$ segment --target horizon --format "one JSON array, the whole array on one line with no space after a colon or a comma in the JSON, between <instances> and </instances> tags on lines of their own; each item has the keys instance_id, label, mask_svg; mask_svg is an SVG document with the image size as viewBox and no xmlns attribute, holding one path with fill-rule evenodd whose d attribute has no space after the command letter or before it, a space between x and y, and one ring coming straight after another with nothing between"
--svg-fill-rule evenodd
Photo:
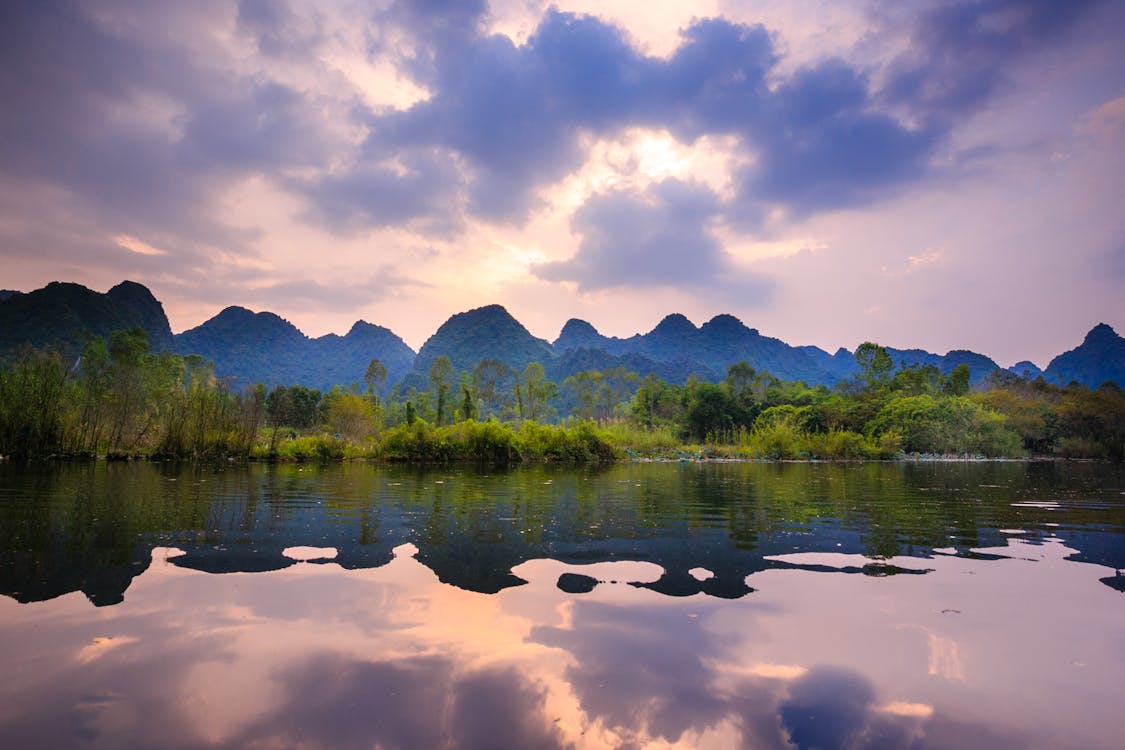
<instances>
[{"instance_id":1,"label":"horizon","mask_svg":"<svg viewBox=\"0 0 1125 750\"><path fill-rule=\"evenodd\" d=\"M591 322L602 335L624 338L646 332L673 311L698 324L723 313L786 343L852 351L862 341L940 353L967 348L1007 366L1027 359L1042 368L1100 322L1125 331L1125 219L1119 208L1125 174L1125 4L1102 0L924 0L901 7L860 0L667 3L518 0L322 4L306 0L218 0L182 5L114 1L48 4L17 0L0 7L5 118L0 119L0 286L29 291L62 278L100 291L128 277L152 290L180 334L232 305L279 314L311 338L345 331L358 319L389 327L415 351L449 316L499 303L536 336L552 342L570 317Z\"/></svg>"}]
</instances>

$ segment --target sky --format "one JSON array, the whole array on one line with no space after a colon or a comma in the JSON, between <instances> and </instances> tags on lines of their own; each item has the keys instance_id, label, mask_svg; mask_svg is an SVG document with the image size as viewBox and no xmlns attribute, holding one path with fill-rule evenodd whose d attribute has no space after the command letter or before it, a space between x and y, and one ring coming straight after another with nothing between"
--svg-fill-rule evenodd
<instances>
[{"instance_id":1,"label":"sky","mask_svg":"<svg viewBox=\"0 0 1125 750\"><path fill-rule=\"evenodd\" d=\"M605 335L632 336L677 311L699 324L723 312L789 344L853 349L864 340L939 352L968 347L1007 365L1027 358L1043 366L1102 321L1125 333L1125 6L1117 0L912 0L895 3L834 0L563 0L550 4L536 0L203 0L167 4L140 0L7 0L0 5L0 288L28 291L60 279L103 291L125 278L144 283L164 305L174 332L197 326L230 304L279 313L310 336L346 332L357 318L388 327L416 349L452 314L499 302L536 335L553 341L568 318L586 319Z\"/></svg>"}]
</instances>

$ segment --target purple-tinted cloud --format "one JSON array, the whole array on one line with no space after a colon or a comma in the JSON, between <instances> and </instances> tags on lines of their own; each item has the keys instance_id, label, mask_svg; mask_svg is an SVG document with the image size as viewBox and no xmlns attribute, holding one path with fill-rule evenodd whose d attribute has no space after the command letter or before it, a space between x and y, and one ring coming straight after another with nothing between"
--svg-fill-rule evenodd
<instances>
[{"instance_id":1,"label":"purple-tinted cloud","mask_svg":"<svg viewBox=\"0 0 1125 750\"><path fill-rule=\"evenodd\" d=\"M323 42L323 32L318 23L297 17L287 0L239 0L237 11L238 29L253 39L259 52L268 56L278 58L294 57L312 54L318 45Z\"/></svg>"},{"instance_id":2,"label":"purple-tinted cloud","mask_svg":"<svg viewBox=\"0 0 1125 750\"><path fill-rule=\"evenodd\" d=\"M719 215L721 207L715 195L704 186L666 179L643 194L615 190L592 197L573 217L572 227L582 238L577 254L570 259L533 266L533 272L543 279L575 282L581 291L592 291L623 286L644 287L692 288L720 296L734 292L743 303L763 302L768 296L769 286L767 282L738 268L709 231L708 224Z\"/></svg>"},{"instance_id":3,"label":"purple-tinted cloud","mask_svg":"<svg viewBox=\"0 0 1125 750\"><path fill-rule=\"evenodd\" d=\"M17 221L0 221L0 245L9 255L27 258L46 242L56 254L119 265L126 276L130 262L204 280L214 276L209 252L252 254L260 238L255 230L233 227L228 196L252 178L290 192L306 204L301 219L342 232L389 226L448 236L476 218L503 223L526 222L546 191L586 162L589 139L616 139L629 128L665 129L687 145L707 136L727 136L741 152L731 195L722 198L695 184L668 182L644 194L612 192L591 196L571 219L583 242L573 259L536 268L540 277L569 280L588 290L620 286L713 285L725 279L763 299L770 285L736 272L709 228L716 222L754 233L774 208L796 218L840 208L866 206L966 169L944 157L962 127L1007 92L1019 65L1073 38L1099 0L924 0L875 33L912 41L906 51L883 66L823 59L792 71L770 29L719 18L696 21L682 31L682 44L667 58L648 57L632 45L625 30L593 17L548 10L524 43L488 33L485 0L404 0L354 18L358 37L369 43L372 60L390 61L430 94L405 110L366 106L343 72L324 62L342 11L287 1L227 0L182 4L119 0L94 3L9 0L0 6L0 202ZM163 256L135 258L108 244L117 235L132 235L170 252ZM1004 146L978 137L968 146L983 154ZM29 221L28 195L41 207ZM272 281L267 269L256 278L260 285Z\"/></svg>"},{"instance_id":4,"label":"purple-tinted cloud","mask_svg":"<svg viewBox=\"0 0 1125 750\"><path fill-rule=\"evenodd\" d=\"M0 7L0 158L4 192L39 188L63 198L42 204L40 220L48 226L77 214L87 216L86 232L54 238L77 256L115 234L172 238L179 258L202 262L204 246L247 252L252 235L221 220L220 193L237 179L324 163L329 149L323 114L301 93L280 83L224 69L221 59L207 59L196 46L222 18L222 6L200 4L191 8L110 3L105 4L16 2Z\"/></svg>"},{"instance_id":5,"label":"purple-tinted cloud","mask_svg":"<svg viewBox=\"0 0 1125 750\"><path fill-rule=\"evenodd\" d=\"M1007 63L1059 37L1093 0L1060 10L1056 3L997 1L935 4L917 20L912 53L895 61L883 86L876 86L867 74L840 60L828 60L767 86L781 59L766 29L715 19L700 21L683 31L683 44L668 61L644 56L628 43L621 30L595 18L549 10L526 43L518 46L507 37L482 35L474 13L456 27L464 35L449 44L449 23L441 24L443 46L429 50L430 69L425 81L434 95L403 112L373 117L369 153L391 154L402 148L441 147L466 159L470 211L494 220L520 221L535 205L535 190L556 182L583 162L580 134L612 137L628 126L667 128L686 141L713 134L736 135L757 158L738 175L739 197L726 209L730 217L758 216L763 206L779 206L800 217L823 210L867 204L935 174L931 162L956 125L983 106L1000 87ZM428 40L435 22L416 20Z\"/></svg>"},{"instance_id":6,"label":"purple-tinted cloud","mask_svg":"<svg viewBox=\"0 0 1125 750\"><path fill-rule=\"evenodd\" d=\"M394 165L362 164L344 172L310 180L288 180L286 184L308 197L313 207L309 217L336 233L371 226L414 223L430 233L448 234L460 227L463 198L463 181L452 159L437 150L419 150L402 154Z\"/></svg>"},{"instance_id":7,"label":"purple-tinted cloud","mask_svg":"<svg viewBox=\"0 0 1125 750\"><path fill-rule=\"evenodd\" d=\"M913 20L910 48L892 65L888 81L882 93L883 100L907 107L923 121L949 124L977 110L1002 87L1014 61L1037 52L1062 38L1086 12L1103 0L964 0L960 2L929 2L925 10Z\"/></svg>"}]
</instances>

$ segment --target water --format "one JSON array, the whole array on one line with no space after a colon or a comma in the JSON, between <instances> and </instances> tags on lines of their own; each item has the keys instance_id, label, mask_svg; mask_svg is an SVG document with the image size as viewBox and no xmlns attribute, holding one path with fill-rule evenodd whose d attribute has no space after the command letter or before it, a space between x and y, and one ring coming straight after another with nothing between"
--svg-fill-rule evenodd
<instances>
[{"instance_id":1,"label":"water","mask_svg":"<svg viewBox=\"0 0 1125 750\"><path fill-rule=\"evenodd\" d=\"M275 748L785 748L1117 748L1125 731L1121 682L1125 669L1125 477L1121 467L1098 464L623 464L600 468L414 469L366 465L209 467L107 463L28 465L0 464L0 717L0 747Z\"/></svg>"}]
</instances>

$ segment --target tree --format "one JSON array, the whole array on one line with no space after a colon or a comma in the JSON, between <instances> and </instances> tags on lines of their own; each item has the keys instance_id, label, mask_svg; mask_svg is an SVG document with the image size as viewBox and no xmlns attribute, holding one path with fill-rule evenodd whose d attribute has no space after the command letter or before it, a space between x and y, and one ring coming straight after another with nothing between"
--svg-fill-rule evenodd
<instances>
[{"instance_id":1,"label":"tree","mask_svg":"<svg viewBox=\"0 0 1125 750\"><path fill-rule=\"evenodd\" d=\"M861 370L861 375L869 390L886 385L889 379L890 374L894 368L894 364L885 348L873 342L865 342L856 349L855 359Z\"/></svg>"},{"instance_id":2,"label":"tree","mask_svg":"<svg viewBox=\"0 0 1125 750\"><path fill-rule=\"evenodd\" d=\"M144 379L142 369L143 359L148 350L147 332L139 326L131 329L115 331L111 334L108 346L110 361L110 422L109 441L112 448L122 447L127 438L133 439L142 429L139 423L145 412Z\"/></svg>"},{"instance_id":3,"label":"tree","mask_svg":"<svg viewBox=\"0 0 1125 750\"><path fill-rule=\"evenodd\" d=\"M317 424L320 418L320 409L322 398L321 391L314 389L310 389L300 385L294 385L288 388L292 405L291 417L292 421L290 426L305 429L312 427Z\"/></svg>"},{"instance_id":4,"label":"tree","mask_svg":"<svg viewBox=\"0 0 1125 750\"><path fill-rule=\"evenodd\" d=\"M380 402L380 392L383 384L386 380L387 376L387 370L384 364L377 358L373 358L369 363L365 372L364 379L368 387L368 392L374 404L378 406Z\"/></svg>"},{"instance_id":5,"label":"tree","mask_svg":"<svg viewBox=\"0 0 1125 750\"><path fill-rule=\"evenodd\" d=\"M593 419L597 413L600 402L602 373L596 370L587 370L568 377L563 382L563 388L570 392L577 403L575 414L584 419Z\"/></svg>"},{"instance_id":6,"label":"tree","mask_svg":"<svg viewBox=\"0 0 1125 750\"><path fill-rule=\"evenodd\" d=\"M468 387L462 387L463 397L460 410L462 420L466 421L474 419L476 415L476 410L471 393Z\"/></svg>"},{"instance_id":7,"label":"tree","mask_svg":"<svg viewBox=\"0 0 1125 750\"><path fill-rule=\"evenodd\" d=\"M683 411L683 391L681 387L669 385L650 373L638 388L631 401L631 415L645 427L651 428L658 423L669 423L679 419Z\"/></svg>"},{"instance_id":8,"label":"tree","mask_svg":"<svg viewBox=\"0 0 1125 750\"><path fill-rule=\"evenodd\" d=\"M500 414L504 408L505 396L505 383L511 375L510 369L503 363L495 359L487 359L480 362L473 368L471 377L474 390L479 401L481 416L485 418Z\"/></svg>"},{"instance_id":9,"label":"tree","mask_svg":"<svg viewBox=\"0 0 1125 750\"><path fill-rule=\"evenodd\" d=\"M716 384L704 382L695 382L689 390L686 416L687 432L693 439L702 440L719 438L733 429L738 405L727 390Z\"/></svg>"},{"instance_id":10,"label":"tree","mask_svg":"<svg viewBox=\"0 0 1125 750\"><path fill-rule=\"evenodd\" d=\"M293 403L290 390L283 386L277 386L266 396L266 410L267 424L272 428L269 447L269 453L272 455L276 453L277 436L280 428L293 420Z\"/></svg>"},{"instance_id":11,"label":"tree","mask_svg":"<svg viewBox=\"0 0 1125 750\"><path fill-rule=\"evenodd\" d=\"M752 400L753 396L751 388L754 383L757 373L755 369L747 361L743 360L728 366L725 382L734 398L740 400L747 396Z\"/></svg>"},{"instance_id":12,"label":"tree","mask_svg":"<svg viewBox=\"0 0 1125 750\"><path fill-rule=\"evenodd\" d=\"M968 395L970 387L970 371L967 364L961 363L955 367L946 380L942 388L943 392L948 395L959 396Z\"/></svg>"},{"instance_id":13,"label":"tree","mask_svg":"<svg viewBox=\"0 0 1125 750\"><path fill-rule=\"evenodd\" d=\"M546 380L544 366L538 362L532 362L527 365L522 374L515 374L515 393L519 418L540 422L547 420L554 411L549 402L557 395L557 388L554 382Z\"/></svg>"},{"instance_id":14,"label":"tree","mask_svg":"<svg viewBox=\"0 0 1125 750\"><path fill-rule=\"evenodd\" d=\"M450 388L450 382L453 372L452 362L447 355L441 355L432 364L429 371L429 376L434 388L437 402L436 411L436 425L441 426L444 422L447 395Z\"/></svg>"},{"instance_id":15,"label":"tree","mask_svg":"<svg viewBox=\"0 0 1125 750\"><path fill-rule=\"evenodd\" d=\"M373 434L376 428L376 411L371 401L355 393L335 387L325 398L326 408L326 422L333 433L357 440Z\"/></svg>"}]
</instances>

